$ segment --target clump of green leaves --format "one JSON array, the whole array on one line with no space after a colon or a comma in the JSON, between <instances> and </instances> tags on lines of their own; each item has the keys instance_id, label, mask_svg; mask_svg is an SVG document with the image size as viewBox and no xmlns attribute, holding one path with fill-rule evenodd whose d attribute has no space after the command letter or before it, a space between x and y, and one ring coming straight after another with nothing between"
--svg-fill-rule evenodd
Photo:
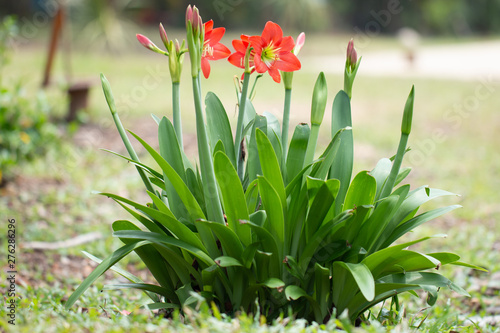
<instances>
[{"instance_id":1,"label":"clump of green leaves","mask_svg":"<svg viewBox=\"0 0 500 333\"><path fill-rule=\"evenodd\" d=\"M27 95L21 82L5 85L2 81L2 69L8 62L9 51L8 46L16 31L14 19L10 17L3 20L0 24L0 134L0 182L11 175L11 167L43 155L51 145L58 141L56 127L49 120L50 106L44 94L40 92L34 100Z\"/></svg>"},{"instance_id":2,"label":"clump of green leaves","mask_svg":"<svg viewBox=\"0 0 500 333\"><path fill-rule=\"evenodd\" d=\"M240 110L237 132L238 139L234 140L226 111L216 95L210 92L201 104L199 73L192 73L201 169L194 167L185 155L173 125L167 117L157 118L159 151L135 134L131 133L158 165L152 166L140 162L119 119L108 81L101 76L106 99L130 157L120 156L137 167L151 201L143 204L111 193L101 193L114 200L130 213L134 221L119 220L113 223L114 235L125 244L104 260L89 256L100 264L69 298L66 307L71 307L82 293L105 271L111 268L131 282L113 285L108 289L135 288L145 291L152 300L147 308L171 312L196 306L201 298L211 304L214 317L224 313L232 316L240 311L260 313L272 321L285 312L320 324L345 313L352 322L363 317L371 307L389 298L397 304L397 295L406 292L416 295L415 290L427 291L429 305L435 302L440 288L446 287L464 296L468 293L436 270L448 264L478 267L460 262L460 257L452 253L419 253L408 248L439 235L401 243L396 241L416 227L458 207L454 205L420 212L420 205L437 198L454 194L425 186L412 189L407 185L400 185L411 169L401 167L411 129L414 95L413 87L404 106L400 143L394 158L382 158L372 170L359 172L353 179L353 142L350 98L345 90L351 91L360 60L349 62L351 77L346 86L336 94L332 106L332 137L326 149L315 159L316 145L328 99L328 91L325 76L321 72L314 87L311 108L311 124L297 124L290 143L282 141L280 122L271 114L258 115L245 93L238 94ZM134 251L145 263L158 284L148 284L113 265ZM220 209L224 214L223 220L217 213ZM240 151L242 144L246 147L244 154ZM250 73L245 73L245 86Z\"/></svg>"}]
</instances>

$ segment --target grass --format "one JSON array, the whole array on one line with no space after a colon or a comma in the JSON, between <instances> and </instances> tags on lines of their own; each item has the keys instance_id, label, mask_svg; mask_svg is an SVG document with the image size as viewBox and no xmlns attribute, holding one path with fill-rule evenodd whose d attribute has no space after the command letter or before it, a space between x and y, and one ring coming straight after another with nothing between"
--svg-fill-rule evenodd
<instances>
[{"instance_id":1,"label":"grass","mask_svg":"<svg viewBox=\"0 0 500 333\"><path fill-rule=\"evenodd\" d=\"M124 152L101 93L97 77L102 71L108 78L116 97L123 124L154 144L156 139L150 114L170 116L170 86L166 59L146 51L136 43L127 46L128 51L120 56L89 51L72 53L73 78L93 81L89 113L82 118L87 122L73 129L65 126L63 149L51 150L47 156L32 163L19 166L16 178L1 190L0 216L18 220L18 244L34 241L51 242L94 231L101 232L106 238L88 244L55 251L39 252L22 248L18 251L19 263L17 330L21 332L120 331L139 332L196 330L210 332L276 331L282 328L289 332L301 331L306 323L295 321L267 326L243 314L238 320L212 318L206 305L181 320L167 320L137 307L143 296L134 292L100 291L102 285L117 280L115 275L107 275L80 300L78 307L66 313L61 305L92 266L79 252L84 249L102 258L118 245L109 235L111 223L115 220L129 217L119 206L92 193L93 190L108 191L136 199L144 198L140 180L133 167L97 148L105 148ZM445 115L472 96L480 82L460 82L440 80L365 77L361 66L354 88L353 104L356 170L371 169L380 158L392 156L396 150L403 105L412 84L416 85L416 96L413 131L410 137L411 152L404 165L415 167L408 180L413 184L426 184L461 194L461 198L451 198L450 202L463 204L463 208L418 229L409 238L446 232L448 238L424 243L422 250L433 252L450 250L463 256L463 260L489 268L488 274L458 268L444 272L472 294L470 299L457 298L450 292L443 292L436 306L427 309L424 299L404 297L407 314L400 322L385 321L384 327L374 321L370 326L355 328L335 319L325 326L310 326L305 330L311 332L344 327L347 331L376 332L414 330L418 325L423 332L474 332L477 328L466 318L480 318L488 315L489 308L498 306L499 287L495 287L494 278L500 271L498 256L500 228L496 222L500 216L498 207L500 178L496 176L500 157L496 152L500 139L493 134L497 132L499 95L492 94L466 115L451 121ZM342 36L310 36L301 54L304 69L294 75L291 125L308 121L311 93L317 74L309 69L308 57L326 45L325 53L342 54L339 45L348 40ZM41 79L45 53L40 45L25 45L18 49L5 73L4 80L24 79L28 93L34 93ZM212 64L212 77L203 83L203 91L213 89L221 98L230 116L235 108L233 76L241 74L224 61ZM254 103L258 112L270 111L280 117L282 105L282 90L266 75L259 83ZM188 156L196 149L194 134L194 115L190 92L189 67L186 63L183 77L182 100L184 131ZM59 56L54 73L54 84L48 92L56 118L65 116L64 71ZM364 52L399 47L394 40L383 38L374 40ZM327 75L331 103L334 95L342 86L342 76ZM330 137L328 111L319 144L325 145ZM125 262L128 269L140 272L143 267L133 256ZM5 322L6 308L0 309L0 330L13 328ZM482 325L482 332L496 332L498 327ZM498 91L500 84L492 83L493 90ZM437 41L427 40L424 44L431 45ZM133 312L124 316L123 310Z\"/></svg>"}]
</instances>

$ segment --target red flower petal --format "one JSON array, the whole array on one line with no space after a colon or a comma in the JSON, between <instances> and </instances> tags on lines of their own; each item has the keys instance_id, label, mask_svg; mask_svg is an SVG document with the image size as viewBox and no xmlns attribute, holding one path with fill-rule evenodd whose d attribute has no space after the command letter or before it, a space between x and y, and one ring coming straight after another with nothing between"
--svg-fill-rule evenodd
<instances>
[{"instance_id":1,"label":"red flower petal","mask_svg":"<svg viewBox=\"0 0 500 333\"><path fill-rule=\"evenodd\" d=\"M240 68L244 68L244 55L240 53L236 52L236 53L231 54L228 59L229 62L235 66Z\"/></svg>"},{"instance_id":2,"label":"red flower petal","mask_svg":"<svg viewBox=\"0 0 500 333\"><path fill-rule=\"evenodd\" d=\"M276 41L281 39L283 37L283 33L281 27L277 24L271 21L268 21L265 26L263 32L261 36L263 41L267 44L268 44L272 41Z\"/></svg>"},{"instance_id":3,"label":"red flower petal","mask_svg":"<svg viewBox=\"0 0 500 333\"><path fill-rule=\"evenodd\" d=\"M204 25L205 29L205 34L208 30L209 31L213 29L213 20L209 20L211 21L207 21Z\"/></svg>"},{"instance_id":4,"label":"red flower petal","mask_svg":"<svg viewBox=\"0 0 500 333\"><path fill-rule=\"evenodd\" d=\"M205 78L208 78L210 74L210 65L208 60L204 57L202 57L201 62L201 67L203 74Z\"/></svg>"},{"instance_id":5,"label":"red flower petal","mask_svg":"<svg viewBox=\"0 0 500 333\"><path fill-rule=\"evenodd\" d=\"M301 68L301 64L299 60L293 53L289 52L290 53L285 53L281 55L280 54L280 59L276 64L277 68L282 71L289 72L298 70Z\"/></svg>"},{"instance_id":6,"label":"red flower petal","mask_svg":"<svg viewBox=\"0 0 500 333\"><path fill-rule=\"evenodd\" d=\"M286 37L284 37L279 44L280 52L287 52L292 51L295 46L295 44L292 37L290 36Z\"/></svg>"},{"instance_id":7,"label":"red flower petal","mask_svg":"<svg viewBox=\"0 0 500 333\"><path fill-rule=\"evenodd\" d=\"M233 47L237 52L245 54L249 44L248 42L245 42L241 40L233 40L232 43Z\"/></svg>"},{"instance_id":8,"label":"red flower petal","mask_svg":"<svg viewBox=\"0 0 500 333\"><path fill-rule=\"evenodd\" d=\"M262 49L265 45L269 44L264 42L261 36L253 36L249 37L249 42L252 46L254 49L256 54L259 53L259 55L262 51Z\"/></svg>"},{"instance_id":9,"label":"red flower petal","mask_svg":"<svg viewBox=\"0 0 500 333\"><path fill-rule=\"evenodd\" d=\"M262 62L261 57L261 55L256 53L254 57L254 62L256 71L259 73L265 73L268 69L268 68L264 62Z\"/></svg>"},{"instance_id":10,"label":"red flower petal","mask_svg":"<svg viewBox=\"0 0 500 333\"><path fill-rule=\"evenodd\" d=\"M277 66L271 66L268 71L270 75L273 79L275 82L280 83L281 79L281 76L279 70L275 67Z\"/></svg>"},{"instance_id":11,"label":"red flower petal","mask_svg":"<svg viewBox=\"0 0 500 333\"><path fill-rule=\"evenodd\" d=\"M205 57L208 58L210 60L217 60L222 59L228 57L231 53L229 49L227 47L220 43L219 43L213 46L213 55Z\"/></svg>"},{"instance_id":12,"label":"red flower petal","mask_svg":"<svg viewBox=\"0 0 500 333\"><path fill-rule=\"evenodd\" d=\"M212 46L218 43L222 38L225 32L225 28L223 27L218 27L220 28L216 28L210 31L209 35L208 37L206 33L205 36L205 41L209 41L207 42Z\"/></svg>"}]
</instances>

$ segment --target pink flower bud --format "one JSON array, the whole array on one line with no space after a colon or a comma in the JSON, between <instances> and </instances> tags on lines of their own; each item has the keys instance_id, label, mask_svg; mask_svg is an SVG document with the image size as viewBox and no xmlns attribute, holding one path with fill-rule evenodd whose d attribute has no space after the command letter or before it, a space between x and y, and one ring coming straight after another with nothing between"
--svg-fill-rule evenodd
<instances>
[{"instance_id":1,"label":"pink flower bud","mask_svg":"<svg viewBox=\"0 0 500 333\"><path fill-rule=\"evenodd\" d=\"M353 39L351 39L348 44L347 51L347 62L348 66L352 69L354 68L357 62L357 53L354 47L354 44Z\"/></svg>"},{"instance_id":2,"label":"pink flower bud","mask_svg":"<svg viewBox=\"0 0 500 333\"><path fill-rule=\"evenodd\" d=\"M152 50L155 48L155 44L148 38L143 35L139 34L136 35L136 36L139 42L145 47L151 50Z\"/></svg>"},{"instance_id":3,"label":"pink flower bud","mask_svg":"<svg viewBox=\"0 0 500 333\"><path fill-rule=\"evenodd\" d=\"M296 56L299 53L305 42L305 33L303 32L301 33L300 33L297 39L295 46L293 50L293 52Z\"/></svg>"},{"instance_id":4,"label":"pink flower bud","mask_svg":"<svg viewBox=\"0 0 500 333\"><path fill-rule=\"evenodd\" d=\"M193 10L190 4L187 8L186 13L186 25L188 25L192 24L193 18Z\"/></svg>"},{"instance_id":5,"label":"pink flower bud","mask_svg":"<svg viewBox=\"0 0 500 333\"><path fill-rule=\"evenodd\" d=\"M180 54L181 48L178 40L176 38L175 41L175 47L177 54Z\"/></svg>"},{"instance_id":6,"label":"pink flower bud","mask_svg":"<svg viewBox=\"0 0 500 333\"><path fill-rule=\"evenodd\" d=\"M158 48L151 40L143 35L139 34L136 35L136 36L139 42L145 47L154 52L161 54L168 54Z\"/></svg>"},{"instance_id":7,"label":"pink flower bud","mask_svg":"<svg viewBox=\"0 0 500 333\"><path fill-rule=\"evenodd\" d=\"M166 48L168 44L168 39L167 34L162 24L160 22L159 26L159 30L160 36L162 40L162 41L164 44Z\"/></svg>"},{"instance_id":8,"label":"pink flower bud","mask_svg":"<svg viewBox=\"0 0 500 333\"><path fill-rule=\"evenodd\" d=\"M201 17L200 17L198 8L195 5L193 8L192 17L192 21L193 31L199 32L200 30L201 32L202 22Z\"/></svg>"}]
</instances>

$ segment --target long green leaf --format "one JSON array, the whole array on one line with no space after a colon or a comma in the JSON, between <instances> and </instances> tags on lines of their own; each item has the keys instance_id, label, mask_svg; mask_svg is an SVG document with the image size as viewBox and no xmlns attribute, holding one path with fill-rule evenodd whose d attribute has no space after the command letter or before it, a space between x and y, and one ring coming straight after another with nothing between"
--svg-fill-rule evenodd
<instances>
[{"instance_id":1,"label":"long green leaf","mask_svg":"<svg viewBox=\"0 0 500 333\"><path fill-rule=\"evenodd\" d=\"M230 123L223 105L217 96L213 92L208 92L205 99L207 120L207 129L212 148L214 147L219 140L223 143L227 155L233 166L236 168L236 161L234 145Z\"/></svg>"},{"instance_id":2,"label":"long green leaf","mask_svg":"<svg viewBox=\"0 0 500 333\"><path fill-rule=\"evenodd\" d=\"M167 290L167 295L171 301L179 301L173 292L174 288L172 281L165 267L169 265L162 257L154 247L153 245L149 244L134 250L161 286ZM113 224L113 231L126 230L141 230L129 221L115 221ZM126 244L135 242L134 240L124 239L120 240ZM141 281L130 280L133 282L138 283L143 283Z\"/></svg>"},{"instance_id":3,"label":"long green leaf","mask_svg":"<svg viewBox=\"0 0 500 333\"><path fill-rule=\"evenodd\" d=\"M253 233L255 233L261 243L263 249L268 253L270 253L269 258L270 256L269 271L269 277L280 277L282 269L282 259L279 253L279 243L275 237L267 230L263 227L250 221L242 221L244 226L246 226L252 229ZM259 251L256 252L259 253Z\"/></svg>"},{"instance_id":4,"label":"long green leaf","mask_svg":"<svg viewBox=\"0 0 500 333\"><path fill-rule=\"evenodd\" d=\"M389 275L379 280L382 282L387 283L416 284L422 286L426 286L445 287L460 294L461 295L471 297L465 290L454 283L445 277L437 273L427 272L411 272L404 274L395 274Z\"/></svg>"},{"instance_id":5,"label":"long green leaf","mask_svg":"<svg viewBox=\"0 0 500 333\"><path fill-rule=\"evenodd\" d=\"M341 314L357 292L359 290L368 301L374 300L375 294L375 282L369 268L362 263L355 264L338 261L333 263L332 274L332 292L333 302L336 306L337 310Z\"/></svg>"},{"instance_id":6,"label":"long green leaf","mask_svg":"<svg viewBox=\"0 0 500 333\"><path fill-rule=\"evenodd\" d=\"M131 252L140 247L152 243L149 241L143 241L127 244L115 251L108 257L101 262L94 270L79 286L72 294L68 299L65 304L65 308L68 309L72 307L77 300L90 286L98 278L120 260Z\"/></svg>"},{"instance_id":7,"label":"long green leaf","mask_svg":"<svg viewBox=\"0 0 500 333\"><path fill-rule=\"evenodd\" d=\"M282 207L286 207L286 194L284 185L280 169L279 163L280 163L278 158L269 139L267 137L260 129L256 129L256 140L258 149L259 157L261 164L263 175L268 181L270 185L274 188L280 199Z\"/></svg>"},{"instance_id":8,"label":"long green leaf","mask_svg":"<svg viewBox=\"0 0 500 333\"><path fill-rule=\"evenodd\" d=\"M209 266L215 264L212 258L206 254L203 250L186 242L172 237L150 232L138 231L127 231L118 231L113 233L114 237L124 238L128 238L142 240L146 240L156 244L163 245L169 245L177 247L186 250Z\"/></svg>"},{"instance_id":9,"label":"long green leaf","mask_svg":"<svg viewBox=\"0 0 500 333\"><path fill-rule=\"evenodd\" d=\"M250 135L247 151L247 157L246 172L248 177L249 183L257 179L257 175L262 175L262 171L259 156L259 151L257 146L256 135L256 130L259 129L265 133L267 133L267 119L264 117L259 115L255 115L255 118Z\"/></svg>"},{"instance_id":10,"label":"long green leaf","mask_svg":"<svg viewBox=\"0 0 500 333\"><path fill-rule=\"evenodd\" d=\"M197 135L198 151L200 162L202 179L204 184L203 188L206 205L207 215L208 219L224 224L224 219L218 191L216 190L217 186L213 166L212 152L211 151L205 124L204 119L203 108L201 100L201 79L198 72L197 76L193 76L192 81L196 118L196 129ZM210 237L200 230L201 237L206 238ZM190 47L191 52L195 51Z\"/></svg>"},{"instance_id":11,"label":"long green leaf","mask_svg":"<svg viewBox=\"0 0 500 333\"><path fill-rule=\"evenodd\" d=\"M147 165L140 162L134 160L118 153L107 149L103 149L101 148L100 150L107 152L124 159L134 164L139 167L140 167L149 173L153 176L162 180L163 180L163 175Z\"/></svg>"},{"instance_id":12,"label":"long green leaf","mask_svg":"<svg viewBox=\"0 0 500 333\"><path fill-rule=\"evenodd\" d=\"M203 224L210 228L216 235L219 240L224 251L227 255L237 259L238 260L242 260L243 248L240 238L237 235L232 229L227 226L214 222L199 220L194 223L197 224ZM243 230L250 233L248 229L244 228Z\"/></svg>"},{"instance_id":13,"label":"long green leaf","mask_svg":"<svg viewBox=\"0 0 500 333\"><path fill-rule=\"evenodd\" d=\"M370 175L367 171L362 171L356 175L348 189L347 193L345 196L345 202L343 206L342 210L349 209L354 209L358 206L367 205L371 205L374 203L376 192L376 181L374 177Z\"/></svg>"},{"instance_id":14,"label":"long green leaf","mask_svg":"<svg viewBox=\"0 0 500 333\"><path fill-rule=\"evenodd\" d=\"M122 276L131 282L136 283L143 283L143 282L140 278L125 270L115 265L110 268L110 269L115 272ZM103 260L96 257L89 253L85 251L81 252L90 259L98 264L100 264ZM146 293L153 301L154 302L158 302L159 300L159 296L153 293L148 292Z\"/></svg>"},{"instance_id":15,"label":"long green leaf","mask_svg":"<svg viewBox=\"0 0 500 333\"><path fill-rule=\"evenodd\" d=\"M302 271L306 271L308 265L311 260L312 259L325 238L331 233L333 229L338 228L349 219L353 216L353 212L349 211L346 211L336 216L333 220L323 224L314 234L308 241L305 245L299 259L299 264L302 270Z\"/></svg>"},{"instance_id":16,"label":"long green leaf","mask_svg":"<svg viewBox=\"0 0 500 333\"><path fill-rule=\"evenodd\" d=\"M322 312L320 307L318 303L314 298L307 294L307 292L300 287L295 285L290 285L286 287L285 292L286 298L289 300L297 300L303 297L308 300L309 303L313 309L313 311L315 318L316 322L321 322L323 321Z\"/></svg>"},{"instance_id":17,"label":"long green leaf","mask_svg":"<svg viewBox=\"0 0 500 333\"><path fill-rule=\"evenodd\" d=\"M459 205L453 205L444 207L425 212L405 222L397 227L382 245L381 247L384 248L390 245L408 232L412 230L418 226L428 221L436 218L448 212L461 207L463 207Z\"/></svg>"},{"instance_id":18,"label":"long green leaf","mask_svg":"<svg viewBox=\"0 0 500 333\"><path fill-rule=\"evenodd\" d=\"M369 271L376 272L382 270L386 267L386 263L392 260L391 258L396 254L406 248L410 246L424 241L430 239L434 237L443 237L443 235L437 235L432 237L426 237L422 238L412 241L401 244L395 245L378 251L364 258L362 262L371 270ZM377 277L377 275L374 276Z\"/></svg>"},{"instance_id":19,"label":"long green leaf","mask_svg":"<svg viewBox=\"0 0 500 333\"><path fill-rule=\"evenodd\" d=\"M323 182L314 198L314 200L310 206L307 218L304 227L305 229L306 243L310 241L310 240L317 231L322 224L331 208L334 202L339 190L339 181L336 179L330 179Z\"/></svg>"},{"instance_id":20,"label":"long green leaf","mask_svg":"<svg viewBox=\"0 0 500 333\"><path fill-rule=\"evenodd\" d=\"M258 179L256 179L250 183L247 188L245 194L245 199L247 204L247 208L250 215L251 214L255 212L259 203L259 194L258 183Z\"/></svg>"},{"instance_id":21,"label":"long green leaf","mask_svg":"<svg viewBox=\"0 0 500 333\"><path fill-rule=\"evenodd\" d=\"M315 290L314 297L318 304L321 311L321 317L325 317L328 313L329 307L328 301L330 297L331 288L330 271L328 268L324 267L317 263L315 265Z\"/></svg>"},{"instance_id":22,"label":"long green leaf","mask_svg":"<svg viewBox=\"0 0 500 333\"><path fill-rule=\"evenodd\" d=\"M270 142L274 150L281 168L282 160L283 162L282 155L282 150L283 152L280 136L281 138L281 129L279 120L277 119L275 115L266 111L262 114L267 120L267 131L266 135Z\"/></svg>"},{"instance_id":23,"label":"long green leaf","mask_svg":"<svg viewBox=\"0 0 500 333\"><path fill-rule=\"evenodd\" d=\"M159 165L174 187L189 213L192 222L193 222L199 219L206 219L204 214L196 199L182 179L169 164L169 163L141 138L132 132L131 133L146 149ZM212 234L207 230L198 230L199 234L203 242L212 256L215 256L217 252L217 248ZM211 194L218 197L218 191L216 191ZM213 166L211 166L212 170L213 172ZM205 184L207 187L209 184Z\"/></svg>"},{"instance_id":24,"label":"long green leaf","mask_svg":"<svg viewBox=\"0 0 500 333\"><path fill-rule=\"evenodd\" d=\"M186 182L186 177L185 168L183 163L183 159L176 132L172 124L168 118L163 117L158 127L158 137L160 154L167 163L172 167L182 180L184 182ZM170 206L175 216L179 219L189 219L189 213L178 194L176 188L169 178L164 174L165 189Z\"/></svg>"},{"instance_id":25,"label":"long green leaf","mask_svg":"<svg viewBox=\"0 0 500 333\"><path fill-rule=\"evenodd\" d=\"M388 298L392 297L404 292L413 290L420 289L420 286L415 284L382 283L375 283L375 298L371 301L367 301L362 293L357 293L351 300L348 306L350 319L353 320L357 319L364 311Z\"/></svg>"},{"instance_id":26,"label":"long green leaf","mask_svg":"<svg viewBox=\"0 0 500 333\"><path fill-rule=\"evenodd\" d=\"M171 182L177 193L188 210L190 214L192 222L200 218L204 219L206 218L198 203L194 197L185 183L179 175L168 162L149 145L141 138L134 133L130 132L146 149L151 155L155 160L168 178Z\"/></svg>"},{"instance_id":27,"label":"long green leaf","mask_svg":"<svg viewBox=\"0 0 500 333\"><path fill-rule=\"evenodd\" d=\"M299 172L303 169L304 165L304 160L308 141L310 133L309 125L305 123L302 123L296 126L291 140L286 161L287 183L290 183Z\"/></svg>"},{"instance_id":28,"label":"long green leaf","mask_svg":"<svg viewBox=\"0 0 500 333\"><path fill-rule=\"evenodd\" d=\"M245 246L251 244L251 234L249 229L241 227L239 220L249 220L249 215L246 200L241 183L236 170L228 157L223 153L219 152L215 154L214 161L214 169L221 193L223 201L223 205L229 227L236 233Z\"/></svg>"},{"instance_id":29,"label":"long green leaf","mask_svg":"<svg viewBox=\"0 0 500 333\"><path fill-rule=\"evenodd\" d=\"M146 206L141 205L129 200L125 201L121 197L108 193L102 193L102 194L110 197L124 202L143 212L158 221L177 237L182 240L207 252L207 250L203 244L197 236L186 226L173 217L166 214L156 209L150 208Z\"/></svg>"},{"instance_id":30,"label":"long green leaf","mask_svg":"<svg viewBox=\"0 0 500 333\"><path fill-rule=\"evenodd\" d=\"M363 247L369 254L373 250L375 245L378 241L380 236L393 215L394 213L400 198L396 195L392 195L384 199L374 210L371 216L363 224L358 235L353 244L353 247Z\"/></svg>"},{"instance_id":31,"label":"long green leaf","mask_svg":"<svg viewBox=\"0 0 500 333\"><path fill-rule=\"evenodd\" d=\"M285 236L285 219L283 214L283 210L279 195L269 182L266 177L259 176L259 189L264 207L267 214L267 219L266 226L276 238L279 245L278 249L280 258L282 257L283 251L284 240Z\"/></svg>"},{"instance_id":32,"label":"long green leaf","mask_svg":"<svg viewBox=\"0 0 500 333\"><path fill-rule=\"evenodd\" d=\"M334 135L329 144L325 150L319 158L320 162L315 164L312 169L310 175L315 178L324 179L326 178L334 160L336 160L336 156L342 143L340 139L343 133L352 129L350 127L346 127L341 129ZM328 177L331 179L335 177Z\"/></svg>"},{"instance_id":33,"label":"long green leaf","mask_svg":"<svg viewBox=\"0 0 500 333\"><path fill-rule=\"evenodd\" d=\"M353 168L353 136L352 131L346 131L340 135L341 143L335 158L330 169L329 178L340 179L340 188L336 203L335 204L335 214L340 213L350 182ZM331 128L332 138L341 128L352 127L350 97L342 90L337 93L332 106L332 126Z\"/></svg>"},{"instance_id":34,"label":"long green leaf","mask_svg":"<svg viewBox=\"0 0 500 333\"><path fill-rule=\"evenodd\" d=\"M384 158L380 160L379 160L377 164L374 169L370 171L370 175L371 175L375 178L377 186L376 194L375 199L378 200L383 186L386 180L390 173L392 164L389 158Z\"/></svg>"},{"instance_id":35,"label":"long green leaf","mask_svg":"<svg viewBox=\"0 0 500 333\"><path fill-rule=\"evenodd\" d=\"M119 284L105 285L103 289L106 290L132 289L137 289L145 291L151 292L170 298L171 291L170 291L163 287L157 285L142 283L117 283Z\"/></svg>"}]
</instances>

